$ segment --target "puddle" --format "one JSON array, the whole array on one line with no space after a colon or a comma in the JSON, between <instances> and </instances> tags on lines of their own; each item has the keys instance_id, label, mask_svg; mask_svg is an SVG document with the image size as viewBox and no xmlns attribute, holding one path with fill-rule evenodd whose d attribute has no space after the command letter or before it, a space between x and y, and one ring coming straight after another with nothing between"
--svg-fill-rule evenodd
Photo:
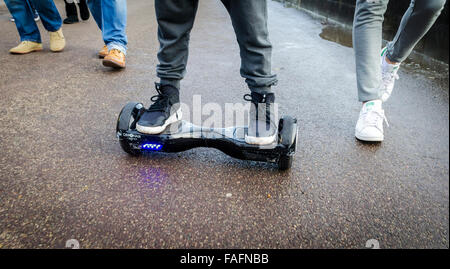
<instances>
[{"instance_id":1,"label":"puddle","mask_svg":"<svg viewBox=\"0 0 450 269\"><path fill-rule=\"evenodd\" d=\"M335 25L325 25L322 30L322 31L319 35L322 39L337 43L346 47L352 47L352 34L351 30L341 26Z\"/></svg>"}]
</instances>

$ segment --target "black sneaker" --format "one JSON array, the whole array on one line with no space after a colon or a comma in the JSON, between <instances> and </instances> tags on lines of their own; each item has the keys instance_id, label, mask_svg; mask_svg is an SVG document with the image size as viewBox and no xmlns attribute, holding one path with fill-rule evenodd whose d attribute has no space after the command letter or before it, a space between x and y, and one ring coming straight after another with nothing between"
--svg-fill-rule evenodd
<instances>
[{"instance_id":1,"label":"black sneaker","mask_svg":"<svg viewBox=\"0 0 450 269\"><path fill-rule=\"evenodd\" d=\"M75 3L67 3L66 1L65 6L67 18L62 22L65 24L71 24L79 22L77 9Z\"/></svg>"},{"instance_id":2,"label":"black sneaker","mask_svg":"<svg viewBox=\"0 0 450 269\"><path fill-rule=\"evenodd\" d=\"M179 100L179 90L173 86L167 85L162 85L155 83L158 94L152 97L151 99L154 103L145 111L136 124L136 130L142 133L149 134L158 134L163 132L166 128L169 125L180 120L182 116Z\"/></svg>"},{"instance_id":3,"label":"black sneaker","mask_svg":"<svg viewBox=\"0 0 450 269\"><path fill-rule=\"evenodd\" d=\"M249 116L249 120L248 131L245 136L245 140L247 144L265 145L274 143L277 139L277 134L278 130L277 123L275 116L274 105L275 97L273 93L271 93L264 95L252 92L253 93L244 95L244 99L251 102L251 106Z\"/></svg>"},{"instance_id":4,"label":"black sneaker","mask_svg":"<svg viewBox=\"0 0 450 269\"><path fill-rule=\"evenodd\" d=\"M65 19L63 21L64 24L73 24L79 22L79 21L78 17L73 16L69 16L71 17L68 17Z\"/></svg>"}]
</instances>

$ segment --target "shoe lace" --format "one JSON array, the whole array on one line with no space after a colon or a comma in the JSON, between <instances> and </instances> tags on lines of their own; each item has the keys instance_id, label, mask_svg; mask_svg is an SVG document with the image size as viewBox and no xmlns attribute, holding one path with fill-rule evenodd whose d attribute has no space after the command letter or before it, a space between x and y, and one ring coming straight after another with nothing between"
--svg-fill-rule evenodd
<instances>
[{"instance_id":1,"label":"shoe lace","mask_svg":"<svg viewBox=\"0 0 450 269\"><path fill-rule=\"evenodd\" d=\"M270 102L266 102L266 96L264 95L262 99L257 101L258 100L254 100L251 94L246 94L243 96L243 100L252 102L255 106L255 109L250 109L250 117L252 118L259 119L259 112L261 112L265 114L265 119L266 123L270 124L274 124L273 116L271 112L271 104ZM263 109L259 109L258 104L263 104L265 111Z\"/></svg>"},{"instance_id":2,"label":"shoe lace","mask_svg":"<svg viewBox=\"0 0 450 269\"><path fill-rule=\"evenodd\" d=\"M371 111L367 111L362 115L363 119L367 126L370 126L377 127L380 119L387 123L386 124L389 128L389 124L387 119L385 115L383 110L380 111L376 110L369 110Z\"/></svg>"},{"instance_id":3,"label":"shoe lace","mask_svg":"<svg viewBox=\"0 0 450 269\"><path fill-rule=\"evenodd\" d=\"M250 94L245 94L243 97L244 100L247 101L252 101L252 98Z\"/></svg>"},{"instance_id":4,"label":"shoe lace","mask_svg":"<svg viewBox=\"0 0 450 269\"><path fill-rule=\"evenodd\" d=\"M54 38L58 37L56 38L60 38L62 39L64 37L61 31L53 31L55 32L50 32L50 35L54 37Z\"/></svg>"},{"instance_id":5,"label":"shoe lace","mask_svg":"<svg viewBox=\"0 0 450 269\"><path fill-rule=\"evenodd\" d=\"M266 97L264 94L262 99L260 100L262 101L257 101L252 98L251 94L245 94L243 97L243 98L245 101L249 101L255 103L266 103Z\"/></svg>"},{"instance_id":6,"label":"shoe lace","mask_svg":"<svg viewBox=\"0 0 450 269\"><path fill-rule=\"evenodd\" d=\"M385 86L391 83L392 83L393 80L398 80L399 78L399 74L398 76L397 71L398 69L394 70L383 70L382 73L382 77L383 83Z\"/></svg>"},{"instance_id":7,"label":"shoe lace","mask_svg":"<svg viewBox=\"0 0 450 269\"><path fill-rule=\"evenodd\" d=\"M23 41L18 45L21 46L29 46L27 45L32 43L32 41Z\"/></svg>"},{"instance_id":8,"label":"shoe lace","mask_svg":"<svg viewBox=\"0 0 450 269\"><path fill-rule=\"evenodd\" d=\"M151 97L151 101L154 102L149 108L148 110L149 112L156 111L165 111L169 104L169 96L164 94L163 93L160 88L161 88L160 85L155 83L155 88L158 93L158 94Z\"/></svg>"},{"instance_id":9,"label":"shoe lace","mask_svg":"<svg viewBox=\"0 0 450 269\"><path fill-rule=\"evenodd\" d=\"M122 52L116 49L112 49L110 52L113 56L118 57L120 57L122 53Z\"/></svg>"}]
</instances>

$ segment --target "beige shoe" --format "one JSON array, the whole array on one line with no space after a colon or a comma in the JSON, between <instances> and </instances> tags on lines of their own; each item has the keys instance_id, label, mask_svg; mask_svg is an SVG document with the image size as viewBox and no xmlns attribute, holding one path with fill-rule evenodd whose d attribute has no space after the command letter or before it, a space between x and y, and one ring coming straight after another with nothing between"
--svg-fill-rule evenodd
<instances>
[{"instance_id":1,"label":"beige shoe","mask_svg":"<svg viewBox=\"0 0 450 269\"><path fill-rule=\"evenodd\" d=\"M54 32L49 32L50 38L50 50L54 52L58 52L62 51L65 47L66 44L64 36L62 30L62 28L61 27L58 31Z\"/></svg>"},{"instance_id":2,"label":"beige shoe","mask_svg":"<svg viewBox=\"0 0 450 269\"><path fill-rule=\"evenodd\" d=\"M19 45L9 50L10 53L15 54L25 54L36 51L40 51L43 49L42 44L43 43L39 43L30 41L22 41Z\"/></svg>"},{"instance_id":3,"label":"beige shoe","mask_svg":"<svg viewBox=\"0 0 450 269\"><path fill-rule=\"evenodd\" d=\"M115 49L111 49L108 54L103 60L103 65L109 67L114 67L112 68L120 69L125 68L126 64L125 63L125 55L119 50Z\"/></svg>"},{"instance_id":4,"label":"beige shoe","mask_svg":"<svg viewBox=\"0 0 450 269\"><path fill-rule=\"evenodd\" d=\"M99 58L103 58L106 57L109 53L108 47L105 44L101 50L100 50L98 54Z\"/></svg>"}]
</instances>

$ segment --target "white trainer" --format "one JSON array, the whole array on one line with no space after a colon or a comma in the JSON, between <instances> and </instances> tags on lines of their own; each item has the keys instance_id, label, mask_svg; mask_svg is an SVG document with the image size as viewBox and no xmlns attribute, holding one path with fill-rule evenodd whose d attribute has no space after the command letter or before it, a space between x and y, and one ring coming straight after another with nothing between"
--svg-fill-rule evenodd
<instances>
[{"instance_id":1,"label":"white trainer","mask_svg":"<svg viewBox=\"0 0 450 269\"><path fill-rule=\"evenodd\" d=\"M387 49L386 47L382 50L381 55L381 78L382 80L380 86L381 100L384 102L389 98L394 88L395 82L395 81L399 79L398 72L400 65L400 63L396 64L391 64L386 61L386 55Z\"/></svg>"},{"instance_id":2,"label":"white trainer","mask_svg":"<svg viewBox=\"0 0 450 269\"><path fill-rule=\"evenodd\" d=\"M355 137L360 140L364 141L375 142L380 142L384 140L383 121L386 121L387 125L389 126L382 107L382 100L372 100L374 101L369 101L364 104L361 110L360 115L355 128Z\"/></svg>"}]
</instances>

